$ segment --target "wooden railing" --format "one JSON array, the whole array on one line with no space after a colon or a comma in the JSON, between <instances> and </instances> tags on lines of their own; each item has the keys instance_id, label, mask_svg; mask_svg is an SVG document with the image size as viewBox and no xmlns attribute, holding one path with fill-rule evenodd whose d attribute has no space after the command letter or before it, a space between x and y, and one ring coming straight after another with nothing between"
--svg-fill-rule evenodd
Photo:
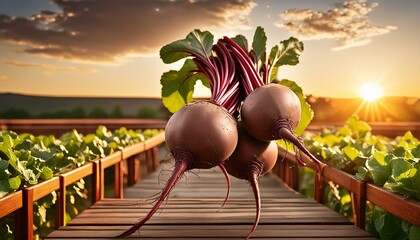
<instances>
[{"instance_id":1,"label":"wooden railing","mask_svg":"<svg viewBox=\"0 0 420 240\"><path fill-rule=\"evenodd\" d=\"M95 131L98 125L105 125L108 129L113 130L122 126L131 129L140 129L155 128L162 129L165 127L167 120L161 119L131 119L127 118L125 119L0 119L0 130L11 129L18 133L29 132L35 135L42 134L48 134L59 135L66 132L70 129L76 129L81 133L90 133ZM367 123L372 127L372 133L392 137L404 134L408 130L412 132L414 136L420 136L420 122L371 122ZM330 123L326 124L318 123L312 123L308 126L307 131L319 131L326 127L342 126L345 123Z\"/></svg>"},{"instance_id":2,"label":"wooden railing","mask_svg":"<svg viewBox=\"0 0 420 240\"><path fill-rule=\"evenodd\" d=\"M128 165L127 179L128 185L132 185L138 181L140 177L140 156L145 153L148 172L154 171L159 165L158 148L164 141L164 133L161 133L145 141L144 141L117 151L110 155L103 158L92 161L78 168L58 175L50 179L29 187L24 188L8 195L0 199L0 218L9 214L15 212L15 219L16 223L13 231L15 239L33 239L33 219L34 215L33 206L33 202L57 190L56 215L55 227L58 228L65 225L66 205L66 187L71 184L85 177L91 176L92 180L92 204L104 198L104 179L105 177L104 170L114 165L114 187L115 197L119 198L123 198L124 162ZM129 166L136 166L138 168L132 168Z\"/></svg>"},{"instance_id":3,"label":"wooden railing","mask_svg":"<svg viewBox=\"0 0 420 240\"><path fill-rule=\"evenodd\" d=\"M35 135L44 134L60 135L72 129L76 129L80 133L86 134L94 132L99 125L105 125L109 130L113 130L123 126L129 129L163 129L165 126L167 121L162 119L131 119L128 118L124 119L0 119L0 130L10 129L17 133L23 133L28 132Z\"/></svg>"},{"instance_id":4,"label":"wooden railing","mask_svg":"<svg viewBox=\"0 0 420 240\"><path fill-rule=\"evenodd\" d=\"M390 137L394 137L403 135L407 131L411 131L414 136L420 137L420 122L367 122L372 128L372 134L377 135L381 135ZM325 128L344 126L342 125L346 123L330 123L326 124L316 123L311 123L306 130L309 131L317 132Z\"/></svg>"},{"instance_id":5,"label":"wooden railing","mask_svg":"<svg viewBox=\"0 0 420 240\"><path fill-rule=\"evenodd\" d=\"M366 201L369 201L396 216L415 225L420 226L420 202L412 199L408 199L399 194L391 192L386 189L364 181L362 181L347 173L328 165L323 168L322 172L311 166L311 162L307 156L302 153L302 159L315 171L314 178L314 197L317 202L321 203L325 203L324 194L326 185L326 181L331 181L346 189L351 193L353 216L354 224L363 229L365 228L366 218ZM277 175L288 185L295 190L299 191L299 171L294 153L290 151L286 152L284 148L279 148L279 157L284 160L278 162L278 164L272 173Z\"/></svg>"}]
</instances>

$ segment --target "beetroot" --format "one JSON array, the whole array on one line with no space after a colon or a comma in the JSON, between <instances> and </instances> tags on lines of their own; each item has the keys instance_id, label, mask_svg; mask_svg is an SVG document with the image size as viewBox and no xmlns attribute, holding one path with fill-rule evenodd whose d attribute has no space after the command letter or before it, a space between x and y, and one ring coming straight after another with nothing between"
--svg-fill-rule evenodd
<instances>
[{"instance_id":1,"label":"beetroot","mask_svg":"<svg viewBox=\"0 0 420 240\"><path fill-rule=\"evenodd\" d=\"M282 139L290 142L311 158L319 169L320 170L324 165L306 149L302 142L293 134L293 130L299 123L301 115L301 108L299 98L287 87L276 84L269 84L260 87L247 96L242 106L241 113L241 119L246 130L253 136L260 140L266 141ZM297 160L300 165L305 166L305 164L298 156Z\"/></svg>"},{"instance_id":2,"label":"beetroot","mask_svg":"<svg viewBox=\"0 0 420 240\"><path fill-rule=\"evenodd\" d=\"M169 119L165 129L165 141L175 161L174 169L160 196L151 210L143 219L121 234L117 237L124 237L130 235L136 231L153 216L177 182L185 172L195 168L202 169L206 169L214 167L220 164L230 156L236 147L238 135L235 119L223 108L215 104L205 101L201 101L185 105Z\"/></svg>"},{"instance_id":3,"label":"beetroot","mask_svg":"<svg viewBox=\"0 0 420 240\"><path fill-rule=\"evenodd\" d=\"M251 185L254 195L256 203L256 214L253 226L247 237L247 239L251 237L257 226L259 221L261 208L260 192L259 189L258 178L272 169L276 162L278 154L278 147L275 141L269 141L271 142L257 140L245 131L241 124L238 124L238 143L235 150L228 160L223 163L228 173L237 178L247 180Z\"/></svg>"},{"instance_id":4,"label":"beetroot","mask_svg":"<svg viewBox=\"0 0 420 240\"><path fill-rule=\"evenodd\" d=\"M287 87L277 84L270 84L259 87L246 97L241 110L241 118L246 129L251 135L260 140L266 141L271 140L280 139L282 138L279 132L279 128L285 128L291 131L296 127L300 120L301 113L300 102L297 96Z\"/></svg>"},{"instance_id":5,"label":"beetroot","mask_svg":"<svg viewBox=\"0 0 420 240\"><path fill-rule=\"evenodd\" d=\"M210 100L191 103L184 105L179 109L175 108L169 108L175 113L169 120L165 129L165 141L175 162L174 170L156 203L147 215L140 221L123 233L119 237L127 236L133 233L151 218L168 195L176 183L185 172L194 169L208 169L219 165L224 173L226 173L221 163L229 157L236 147L238 137L237 133L236 120L233 116L238 114L239 96L239 81L234 76L235 66L228 50L221 44L213 45L213 36L208 32L203 32L195 30L184 39L178 40L163 47L160 52L162 60L166 63L171 63L187 57L192 57L192 61L187 59L180 71L170 71L162 75L161 81L162 85L162 96L167 95L165 103L171 105L179 106L179 104L173 104L172 100L177 101L186 99L187 101L191 99L191 90L198 79L207 80L212 92ZM228 192L222 207L225 203L230 189L228 175L225 174L228 184Z\"/></svg>"},{"instance_id":6,"label":"beetroot","mask_svg":"<svg viewBox=\"0 0 420 240\"><path fill-rule=\"evenodd\" d=\"M223 161L228 158L235 148L237 141L236 121L225 109L209 102L202 101L185 105L182 109L173 115L169 120L165 129L165 141L173 156L177 159L177 156L183 157L188 154L192 155L188 160L190 165L189 169L196 168L207 169L216 166Z\"/></svg>"}]
</instances>

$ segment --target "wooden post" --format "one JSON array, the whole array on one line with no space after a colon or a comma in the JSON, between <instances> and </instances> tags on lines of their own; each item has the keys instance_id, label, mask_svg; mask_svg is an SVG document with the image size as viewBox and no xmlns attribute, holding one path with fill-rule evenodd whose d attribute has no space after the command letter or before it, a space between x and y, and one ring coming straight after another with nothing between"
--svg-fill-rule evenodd
<instances>
[{"instance_id":1,"label":"wooden post","mask_svg":"<svg viewBox=\"0 0 420 240\"><path fill-rule=\"evenodd\" d=\"M314 198L318 203L322 203L323 204L325 199L324 198L325 187L326 187L325 181L318 169L316 167L314 175Z\"/></svg>"},{"instance_id":2,"label":"wooden post","mask_svg":"<svg viewBox=\"0 0 420 240\"><path fill-rule=\"evenodd\" d=\"M133 183L137 183L141 178L141 154L137 154L136 156L135 154L134 163L134 167L135 173L134 178L135 182Z\"/></svg>"},{"instance_id":3,"label":"wooden post","mask_svg":"<svg viewBox=\"0 0 420 240\"><path fill-rule=\"evenodd\" d=\"M119 198L122 199L123 197L123 161L121 158L121 161L114 165L114 186L115 198Z\"/></svg>"},{"instance_id":4,"label":"wooden post","mask_svg":"<svg viewBox=\"0 0 420 240\"><path fill-rule=\"evenodd\" d=\"M360 228L365 229L366 215L366 182L362 181L358 181L356 192L351 192L352 207L353 213L354 224Z\"/></svg>"},{"instance_id":5,"label":"wooden post","mask_svg":"<svg viewBox=\"0 0 420 240\"><path fill-rule=\"evenodd\" d=\"M287 185L290 186L290 170L289 172L290 164L289 162L286 158L283 167L284 165L284 179L286 180L284 180Z\"/></svg>"},{"instance_id":6,"label":"wooden post","mask_svg":"<svg viewBox=\"0 0 420 240\"><path fill-rule=\"evenodd\" d=\"M135 168L134 170L135 162L135 156L132 156L126 159L127 167L127 185L129 186L133 186L135 183Z\"/></svg>"},{"instance_id":7,"label":"wooden post","mask_svg":"<svg viewBox=\"0 0 420 240\"><path fill-rule=\"evenodd\" d=\"M101 161L99 161L99 169L100 167L99 174L100 172L99 177L100 175L99 180L100 197L100 201L101 200L104 198L105 192L105 168L103 166L103 162Z\"/></svg>"},{"instance_id":8,"label":"wooden post","mask_svg":"<svg viewBox=\"0 0 420 240\"><path fill-rule=\"evenodd\" d=\"M15 211L14 220L15 225L13 231L13 235L14 239L24 239L23 237L25 229L24 231L25 225L24 227L25 211L23 208L23 207ZM23 195L22 196L23 198Z\"/></svg>"},{"instance_id":9,"label":"wooden post","mask_svg":"<svg viewBox=\"0 0 420 240\"><path fill-rule=\"evenodd\" d=\"M136 154L128 158L127 160L128 176L127 175L128 181L128 186L132 186L137 183L141 176L140 173L140 167L141 163L140 158L140 154Z\"/></svg>"},{"instance_id":10,"label":"wooden post","mask_svg":"<svg viewBox=\"0 0 420 240\"><path fill-rule=\"evenodd\" d=\"M59 176L60 186L57 192L56 217L56 224L55 228L57 229L65 225L66 205L66 180L64 176L61 175Z\"/></svg>"},{"instance_id":11,"label":"wooden post","mask_svg":"<svg viewBox=\"0 0 420 240\"><path fill-rule=\"evenodd\" d=\"M146 150L146 163L147 173L149 174L153 172L154 171L153 167L152 154L151 149L147 149L149 150Z\"/></svg>"},{"instance_id":12,"label":"wooden post","mask_svg":"<svg viewBox=\"0 0 420 240\"><path fill-rule=\"evenodd\" d=\"M102 183L101 176L100 160L96 160L94 162L93 160L93 165L92 184L92 204L93 204L102 199L102 190L101 181Z\"/></svg>"},{"instance_id":13,"label":"wooden post","mask_svg":"<svg viewBox=\"0 0 420 240\"><path fill-rule=\"evenodd\" d=\"M280 159L279 166L279 170L278 175L280 178L281 179L285 182L286 178L285 180L285 174L286 170L285 172L286 165L285 163L286 159L282 159L281 161Z\"/></svg>"},{"instance_id":14,"label":"wooden post","mask_svg":"<svg viewBox=\"0 0 420 240\"><path fill-rule=\"evenodd\" d=\"M22 209L23 215L22 229L21 227L22 233L22 238L25 239L29 240L33 240L34 235L33 222L33 189L29 188L30 189L24 188L23 191L23 205Z\"/></svg>"},{"instance_id":15,"label":"wooden post","mask_svg":"<svg viewBox=\"0 0 420 240\"><path fill-rule=\"evenodd\" d=\"M287 184L288 186L296 191L299 191L299 170L295 163L294 163L290 161L286 160L287 164L286 163L285 169L286 173L285 173L287 180Z\"/></svg>"},{"instance_id":16,"label":"wooden post","mask_svg":"<svg viewBox=\"0 0 420 240\"><path fill-rule=\"evenodd\" d=\"M159 166L160 163L159 160L158 146L156 146L152 148L152 159L153 167L153 171L156 171Z\"/></svg>"}]
</instances>

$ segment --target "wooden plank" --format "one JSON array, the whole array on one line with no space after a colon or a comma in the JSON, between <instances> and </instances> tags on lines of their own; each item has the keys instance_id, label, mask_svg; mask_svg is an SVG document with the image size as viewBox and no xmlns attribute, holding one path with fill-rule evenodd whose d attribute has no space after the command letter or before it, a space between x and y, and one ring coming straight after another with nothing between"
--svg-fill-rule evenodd
<instances>
[{"instance_id":1,"label":"wooden plank","mask_svg":"<svg viewBox=\"0 0 420 240\"><path fill-rule=\"evenodd\" d=\"M1 218L13 212L18 209L22 208L23 201L22 198L22 191L20 190L12 193L11 193L0 199L0 218Z\"/></svg>"},{"instance_id":2,"label":"wooden plank","mask_svg":"<svg viewBox=\"0 0 420 240\"><path fill-rule=\"evenodd\" d=\"M142 142L135 144L124 148L123 150L122 148L122 158L125 159L129 158L138 154L144 151L145 151L145 143L143 142Z\"/></svg>"},{"instance_id":3,"label":"wooden plank","mask_svg":"<svg viewBox=\"0 0 420 240\"><path fill-rule=\"evenodd\" d=\"M117 151L105 157L98 160L101 162L101 168L104 169L105 169L116 164L121 161L122 161L122 153L121 151Z\"/></svg>"},{"instance_id":4,"label":"wooden plank","mask_svg":"<svg viewBox=\"0 0 420 240\"><path fill-rule=\"evenodd\" d=\"M354 237L354 238L350 236L350 237L313 237L298 238L294 237L293 238L285 237L287 238L277 237L272 238L260 237L256 238L254 237L251 239L268 240L278 239L291 240L305 240L309 239L324 240L347 240L351 239L364 240L374 240L378 238L372 237ZM187 239L183 237L182 238L178 237L167 237L169 238L163 237L156 238L154 237L141 237L142 240L157 240L155 239L164 240L183 240ZM242 240L245 238L243 237L232 237L228 236L230 237L223 237L218 239L226 239L226 238L234 240ZM213 240L218 238L210 237L201 237L199 238L195 238L193 239L208 240ZM73 237L63 237L65 238L58 237L55 237L51 238L46 238L53 240L75 238ZM111 237L95 237L95 239L100 239L105 240L103 239L112 240L116 238ZM78 237L77 239L80 240L89 240L93 238L87 238L83 237L83 238ZM139 238L137 237L129 237L132 238Z\"/></svg>"},{"instance_id":5,"label":"wooden plank","mask_svg":"<svg viewBox=\"0 0 420 240\"><path fill-rule=\"evenodd\" d=\"M152 149L152 148L157 146L165 142L165 132L162 132L145 141L145 150L147 150Z\"/></svg>"},{"instance_id":6,"label":"wooden plank","mask_svg":"<svg viewBox=\"0 0 420 240\"><path fill-rule=\"evenodd\" d=\"M27 188L25 189L32 190L33 192L33 201L35 201L49 194L54 191L59 189L60 187L59 177L53 177L53 178L41 182L33 186Z\"/></svg>"},{"instance_id":7,"label":"wooden plank","mask_svg":"<svg viewBox=\"0 0 420 240\"><path fill-rule=\"evenodd\" d=\"M219 169L213 170L202 170L195 174L188 174L188 180L179 182L168 199L151 219L141 228L140 235L136 233L130 236L145 239L173 239L198 239L215 238L224 239L228 238L243 239L250 232L255 216L255 201L248 183L237 179L232 179L232 190L230 198L224 208L219 210L226 193L226 181ZM269 173L260 179L262 200L261 219L252 239L342 239L373 239L370 234L355 226L344 217L311 199L306 198L285 186L283 182ZM102 199L71 221L68 225L50 234L49 239L71 238L76 236L80 238L108 238L116 236L146 215L151 208L154 198L150 196L160 193L164 180L160 185L158 179L160 173L152 173L143 181L124 191L125 198L130 195L136 198L116 199Z\"/></svg>"},{"instance_id":8,"label":"wooden plank","mask_svg":"<svg viewBox=\"0 0 420 240\"><path fill-rule=\"evenodd\" d=\"M360 191L360 183L361 181L357 179L353 176L349 174L330 166L325 166L322 174L326 179L330 180L344 188L352 192L356 193Z\"/></svg>"},{"instance_id":9,"label":"wooden plank","mask_svg":"<svg viewBox=\"0 0 420 240\"><path fill-rule=\"evenodd\" d=\"M60 176L64 178L65 178L65 183L67 184L66 186L78 181L83 178L92 174L93 172L93 163L91 162L88 163L82 166L67 172L61 174Z\"/></svg>"},{"instance_id":10,"label":"wooden plank","mask_svg":"<svg viewBox=\"0 0 420 240\"><path fill-rule=\"evenodd\" d=\"M226 183L224 178L220 177L221 171L208 170L199 172L199 177L191 177L189 184L180 184L175 187L159 216L154 216L149 223L175 224L181 222L195 224L214 224L218 222L227 223L237 222L243 224L252 222L255 215L255 201L248 185L245 181L232 179L232 189L230 198L225 208L217 212L225 196ZM273 223L321 223L352 224L347 219L310 199L306 198L287 188L276 178L271 175L261 177L262 213L261 222ZM144 199L122 200L105 199L88 210L81 216L74 219L71 224L77 225L100 224L108 224L113 221L123 224L132 224L147 213L151 206L151 198L148 202ZM134 190L131 195L139 196L151 196L160 192L162 186L158 185L156 180L154 175L125 192L126 197L130 196L129 191ZM149 186L146 190L143 186ZM100 209L107 209L105 212ZM150 188L151 184L155 187Z\"/></svg>"},{"instance_id":11,"label":"wooden plank","mask_svg":"<svg viewBox=\"0 0 420 240\"><path fill-rule=\"evenodd\" d=\"M166 125L167 120L161 119L139 119L135 118L119 119L94 119L85 118L81 119L0 119L0 129L9 129L18 133L29 132L35 135L44 134L53 134L57 136L76 128L79 133L87 134L90 133L94 133L99 125L104 125L111 131L118 129L124 126L128 129L164 129Z\"/></svg>"},{"instance_id":12,"label":"wooden plank","mask_svg":"<svg viewBox=\"0 0 420 240\"><path fill-rule=\"evenodd\" d=\"M369 183L366 187L367 193L367 200L375 204L393 214L415 225L420 226L420 202L412 199L408 199L398 194L390 192L390 191L380 187L374 185Z\"/></svg>"},{"instance_id":13,"label":"wooden plank","mask_svg":"<svg viewBox=\"0 0 420 240\"><path fill-rule=\"evenodd\" d=\"M259 225L253 236L253 239L267 238L286 239L290 238L315 239L324 238L369 239L373 239L370 234L351 225L343 225L339 226L335 225ZM202 238L245 238L249 231L252 225L160 225L156 226L150 225L145 225L140 232L134 233L129 237L154 238L195 238L193 239ZM68 226L52 233L48 238L63 238L74 237L74 232L77 232L78 238L104 238L116 236L129 227L121 226Z\"/></svg>"},{"instance_id":14,"label":"wooden plank","mask_svg":"<svg viewBox=\"0 0 420 240\"><path fill-rule=\"evenodd\" d=\"M176 213L171 213L164 211L159 211L160 213L152 217L148 222L148 224L195 224L203 225L216 224L252 224L255 217L255 207L250 209L246 212L238 212L226 213L217 212L215 208L213 213L207 212L198 212L194 213L188 212L184 213L180 212ZM325 224L348 225L353 225L340 215L331 211L323 211L313 212L309 211L269 212L262 211L260 220L260 224L276 224L280 225L285 224ZM141 219L146 213L142 214L128 213L113 214L107 213L105 214L90 215L86 214L81 215L70 222L69 225L113 225L117 222L121 225L132 225Z\"/></svg>"},{"instance_id":15,"label":"wooden plank","mask_svg":"<svg viewBox=\"0 0 420 240\"><path fill-rule=\"evenodd\" d=\"M202 207L204 203L207 206L213 206L220 207L221 201L225 198L207 198L203 199L199 198L170 198L169 201L165 202L165 208L176 208L184 206L187 206L192 208L197 207L195 208ZM121 201L116 201L120 199L107 199L105 198L99 202L94 205L90 207L90 209L103 208L107 208L111 209L116 208L139 208L144 205L145 199L124 199ZM311 205L315 202L313 200L305 198L289 198L267 199L263 198L261 201L264 206L276 206L279 204L282 206L306 206ZM255 205L255 199L247 199L229 198L227 207L231 206L238 208L245 208ZM150 208L150 204L149 204L144 208ZM316 206L322 206L321 204Z\"/></svg>"}]
</instances>

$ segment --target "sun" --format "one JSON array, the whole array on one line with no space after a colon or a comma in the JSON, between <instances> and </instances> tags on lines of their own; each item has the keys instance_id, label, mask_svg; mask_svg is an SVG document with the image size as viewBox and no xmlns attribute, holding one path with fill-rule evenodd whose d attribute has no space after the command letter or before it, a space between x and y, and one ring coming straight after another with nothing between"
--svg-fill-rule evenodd
<instances>
[{"instance_id":1,"label":"sun","mask_svg":"<svg viewBox=\"0 0 420 240\"><path fill-rule=\"evenodd\" d=\"M359 92L360 96L366 101L368 102L372 102L382 97L383 96L383 92L380 86L377 85L373 83L366 83L360 87Z\"/></svg>"}]
</instances>

